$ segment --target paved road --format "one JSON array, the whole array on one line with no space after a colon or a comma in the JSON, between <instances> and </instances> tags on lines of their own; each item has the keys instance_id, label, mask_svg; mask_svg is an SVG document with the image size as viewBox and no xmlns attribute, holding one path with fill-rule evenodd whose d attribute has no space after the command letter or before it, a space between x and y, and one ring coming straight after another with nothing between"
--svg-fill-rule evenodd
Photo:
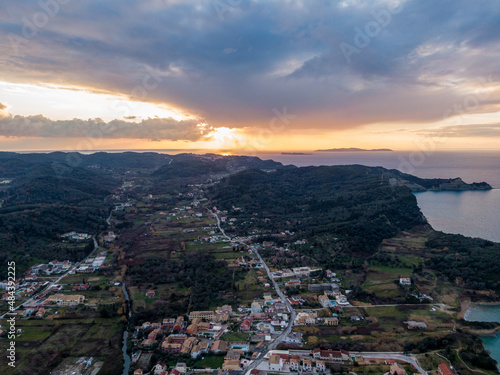
<instances>
[{"instance_id":1,"label":"paved road","mask_svg":"<svg viewBox=\"0 0 500 375\"><path fill-rule=\"evenodd\" d=\"M259 253L257 249L252 249L259 259L259 260L263 265L271 281L276 292L286 306L289 312L289 320L288 325L284 331L274 340L269 344L267 348L267 352L276 348L279 343L281 343L292 330L296 315L295 311L280 288L278 284L273 278L271 272L263 259ZM266 353L262 353L260 359L253 361L245 370L248 375L251 370L257 368L262 362ZM224 231L221 227L219 218L216 212L209 209L209 212L216 217L217 221L217 225L220 231L224 237L230 240L231 239ZM244 244L244 246L249 247L248 245Z\"/></svg>"},{"instance_id":2,"label":"paved road","mask_svg":"<svg viewBox=\"0 0 500 375\"><path fill-rule=\"evenodd\" d=\"M375 305L368 305L356 306L352 305L348 306L343 306L344 310L346 308L368 308L383 307L387 307L406 306L447 306L446 304L438 303L418 304L406 304L402 303L404 304L395 304Z\"/></svg>"},{"instance_id":3,"label":"paved road","mask_svg":"<svg viewBox=\"0 0 500 375\"><path fill-rule=\"evenodd\" d=\"M118 208L116 207L112 210L111 210L109 215L107 219L106 220L106 221L109 227L110 225L111 227L111 220L110 222L113 212L118 210Z\"/></svg>"},{"instance_id":4,"label":"paved road","mask_svg":"<svg viewBox=\"0 0 500 375\"><path fill-rule=\"evenodd\" d=\"M281 335L276 338L267 348L267 352L276 348L279 343L281 343L292 330L294 321L296 317L296 313L277 283L271 276L271 272L259 253L257 249L253 249L254 253L256 254L266 270L278 295L286 305L290 314L288 325ZM264 359L265 353L262 353L261 357L250 364L246 369L246 374L249 374L251 370L255 369L261 364Z\"/></svg>"},{"instance_id":5,"label":"paved road","mask_svg":"<svg viewBox=\"0 0 500 375\"><path fill-rule=\"evenodd\" d=\"M278 295L287 306L291 316L287 327L280 336L273 341L267 348L267 352L276 348L277 345L291 332L296 315L295 311L280 288L276 281L272 277L271 272L256 248L252 248L253 251L257 256L267 272ZM412 356L407 356L400 353L388 353L366 352L350 352L352 355L361 356L365 358L398 360L410 364L415 368L423 375L428 375L426 371L421 368L416 358ZM261 358L251 363L246 369L246 374L249 374L251 370L257 368L263 361L265 354L264 352L261 357ZM220 224L220 220L217 214L210 210L209 210L216 218L218 227L223 236L230 240L232 239L226 235ZM399 306L397 305L372 305L368 306L358 306L363 308L393 306ZM440 306L444 304L427 304L430 306Z\"/></svg>"},{"instance_id":6,"label":"paved road","mask_svg":"<svg viewBox=\"0 0 500 375\"><path fill-rule=\"evenodd\" d=\"M358 356L362 357L366 359L384 359L397 360L403 362L409 363L423 375L428 375L426 371L422 368L420 366L417 360L414 356L407 356L400 353L390 353L368 352L350 352L351 356Z\"/></svg>"},{"instance_id":7,"label":"paved road","mask_svg":"<svg viewBox=\"0 0 500 375\"><path fill-rule=\"evenodd\" d=\"M109 227L111 224L111 222L110 222L112 215L113 210L112 210L109 215L107 219L106 220L106 221Z\"/></svg>"}]
</instances>

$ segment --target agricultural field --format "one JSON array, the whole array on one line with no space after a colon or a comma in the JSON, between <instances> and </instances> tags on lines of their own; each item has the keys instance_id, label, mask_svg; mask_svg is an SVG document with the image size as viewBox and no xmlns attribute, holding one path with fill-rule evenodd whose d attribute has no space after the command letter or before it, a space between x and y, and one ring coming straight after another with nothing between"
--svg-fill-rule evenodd
<instances>
[{"instance_id":1,"label":"agricultural field","mask_svg":"<svg viewBox=\"0 0 500 375\"><path fill-rule=\"evenodd\" d=\"M319 326L315 327L294 327L295 331L304 333L308 347L314 347L320 344L346 342L353 346L358 344L366 350L375 351L403 351L403 344L408 341L418 341L425 337L444 337L453 330L453 320L450 315L430 306L402 306L361 307L344 309L344 313L340 315L340 324L336 327ZM427 323L428 328L424 330L409 330L405 322L411 320ZM354 315L364 316L364 321L352 322L350 316Z\"/></svg>"},{"instance_id":2,"label":"agricultural field","mask_svg":"<svg viewBox=\"0 0 500 375\"><path fill-rule=\"evenodd\" d=\"M243 279L236 282L237 290L233 293L240 298L241 304L249 306L255 298L261 298L263 293L270 290L259 283L257 278L260 276L266 276L265 270L260 269L251 269L247 271L239 271L244 275Z\"/></svg>"},{"instance_id":3,"label":"agricultural field","mask_svg":"<svg viewBox=\"0 0 500 375\"><path fill-rule=\"evenodd\" d=\"M369 265L368 271L366 279L362 286L363 289L368 292L373 293L378 297L391 298L404 297L405 293L403 289L398 285L400 277L410 277L412 272L412 268L394 268L387 266L375 266Z\"/></svg>"},{"instance_id":4,"label":"agricultural field","mask_svg":"<svg viewBox=\"0 0 500 375\"><path fill-rule=\"evenodd\" d=\"M121 360L109 361L110 358L120 358L121 338L123 327L119 317L105 319L96 317L97 318L68 319L62 318L50 320L42 319L17 320L16 328L23 331L16 338L16 350L17 354L16 373L47 373L56 367L67 357L93 356L104 361L103 373L109 374L119 372L121 367ZM11 369L5 364L6 359L1 357L0 364L4 369ZM0 350L5 350L7 341L1 341Z\"/></svg>"},{"instance_id":5,"label":"agricultural field","mask_svg":"<svg viewBox=\"0 0 500 375\"><path fill-rule=\"evenodd\" d=\"M225 334L222 338L223 341L232 342L245 342L249 340L250 334L242 332L230 332Z\"/></svg>"}]
</instances>

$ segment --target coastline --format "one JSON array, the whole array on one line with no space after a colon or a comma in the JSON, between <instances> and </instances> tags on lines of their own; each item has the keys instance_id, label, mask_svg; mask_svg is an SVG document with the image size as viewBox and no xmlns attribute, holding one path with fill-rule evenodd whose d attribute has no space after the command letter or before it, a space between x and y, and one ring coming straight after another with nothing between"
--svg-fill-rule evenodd
<instances>
[{"instance_id":1,"label":"coastline","mask_svg":"<svg viewBox=\"0 0 500 375\"><path fill-rule=\"evenodd\" d=\"M466 330L470 333L479 337L479 338L484 337L493 337L497 336L500 332L500 326L498 327L493 329L487 330L480 330L467 328Z\"/></svg>"},{"instance_id":2,"label":"coastline","mask_svg":"<svg viewBox=\"0 0 500 375\"><path fill-rule=\"evenodd\" d=\"M460 309L457 315L457 318L458 320L463 319L465 320L465 315L472 305L471 299L467 298L460 301Z\"/></svg>"},{"instance_id":3,"label":"coastline","mask_svg":"<svg viewBox=\"0 0 500 375\"><path fill-rule=\"evenodd\" d=\"M469 297L460 301L460 310L457 315L457 320L461 319L472 322L477 320L470 320L466 319L467 312L474 306L500 306L500 302L488 302L486 301L472 302ZM497 336L500 332L500 326L490 329L476 329L469 327L462 327L470 333L475 335L479 337L493 337Z\"/></svg>"},{"instance_id":4,"label":"coastline","mask_svg":"<svg viewBox=\"0 0 500 375\"><path fill-rule=\"evenodd\" d=\"M471 302L470 298L466 298L460 301L460 311L458 312L457 319L462 319L466 320L465 317L470 308L474 306L500 306L500 301L485 301Z\"/></svg>"}]
</instances>

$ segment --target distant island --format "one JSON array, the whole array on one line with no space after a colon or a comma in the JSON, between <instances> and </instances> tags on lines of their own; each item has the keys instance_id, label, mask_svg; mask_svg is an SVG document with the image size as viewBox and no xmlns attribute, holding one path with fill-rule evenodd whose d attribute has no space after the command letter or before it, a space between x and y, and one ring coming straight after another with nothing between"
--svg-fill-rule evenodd
<instances>
[{"instance_id":1,"label":"distant island","mask_svg":"<svg viewBox=\"0 0 500 375\"><path fill-rule=\"evenodd\" d=\"M354 148L350 147L352 148L339 148L327 149L317 150L314 152L377 152L384 151L388 152L389 151L394 151L391 149L370 149Z\"/></svg>"},{"instance_id":2,"label":"distant island","mask_svg":"<svg viewBox=\"0 0 500 375\"><path fill-rule=\"evenodd\" d=\"M283 152L280 154L285 155L313 155L310 153L294 152Z\"/></svg>"}]
</instances>

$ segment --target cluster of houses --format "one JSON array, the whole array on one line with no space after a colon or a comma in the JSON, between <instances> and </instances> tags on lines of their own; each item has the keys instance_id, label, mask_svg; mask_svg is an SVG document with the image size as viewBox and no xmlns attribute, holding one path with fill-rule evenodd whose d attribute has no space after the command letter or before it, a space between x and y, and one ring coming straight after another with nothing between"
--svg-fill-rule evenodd
<instances>
[{"instance_id":1,"label":"cluster of houses","mask_svg":"<svg viewBox=\"0 0 500 375\"><path fill-rule=\"evenodd\" d=\"M242 235L234 237L231 242L234 245L238 245L245 244L252 245L252 248L267 248L272 247L275 245L274 241L263 241L262 244L254 243L261 235L262 231L257 229L253 229L249 235L244 236ZM273 233L266 235L273 238L284 238L289 237L294 235L296 233L286 230L279 233ZM276 249L282 251L286 250L283 246ZM232 221L233 225L236 220L235 220Z\"/></svg>"},{"instance_id":2,"label":"cluster of houses","mask_svg":"<svg viewBox=\"0 0 500 375\"><path fill-rule=\"evenodd\" d=\"M312 372L314 368L316 373L325 373L327 363L342 363L350 361L350 354L345 351L324 350L318 349L313 350L293 349L287 350L271 350L264 356L264 360L258 370L251 370L255 373L264 373L268 371L275 372ZM221 370L232 371L244 370L253 360L258 359L259 356L254 354L250 359L243 357L241 351L235 350L229 350L226 355Z\"/></svg>"},{"instance_id":3,"label":"cluster of houses","mask_svg":"<svg viewBox=\"0 0 500 375\"><path fill-rule=\"evenodd\" d=\"M310 276L311 273L322 270L320 268L300 267L296 267L296 268L280 270L278 271L272 272L272 276L274 279L285 278L298 278L301 276Z\"/></svg>"},{"instance_id":4,"label":"cluster of houses","mask_svg":"<svg viewBox=\"0 0 500 375\"><path fill-rule=\"evenodd\" d=\"M285 304L278 298L273 298L272 293L266 293L263 299L254 301L250 307L240 307L237 312L233 312L232 306L226 305L218 307L215 311L193 311L188 314L188 321L182 316L175 318L166 318L162 321L153 323L148 322L136 327L131 337L132 345L144 355L144 351L151 351L156 348L162 352L189 356L196 358L207 353L226 353L222 370L238 370L247 366L249 362L258 358L269 342L280 334L282 328L287 326L290 318ZM229 331L229 321L238 326L241 332L249 333L248 342L228 342L221 340L222 336ZM289 345L300 346L303 341L303 334L296 332L292 332L284 338L283 343ZM275 327L279 327L279 331L275 332Z\"/></svg>"},{"instance_id":5,"label":"cluster of houses","mask_svg":"<svg viewBox=\"0 0 500 375\"><path fill-rule=\"evenodd\" d=\"M264 293L263 298L254 300L249 307L240 306L235 313L230 305L219 306L215 311L193 311L189 313L187 322L181 315L177 318L166 318L161 322L153 323L147 322L137 327L132 336L132 342L137 349L150 350L157 348L164 352L176 354L190 355L194 358L207 353L227 353L222 368L226 371L237 371L245 368L249 361L256 359L260 356L267 344L280 334L282 329L288 326L290 317L287 307L280 298L274 297L272 293ZM294 325L338 325L338 315L324 318L319 316L317 310L303 310L298 312ZM228 342L221 340L222 336L229 331L229 322L236 323L240 331L250 334L248 342ZM282 343L294 347L301 347L303 342L303 334L298 332L292 332L283 339ZM290 365L292 370L301 369L308 369L315 359L310 357L309 362L290 358L294 360L289 363L287 359L283 357L282 365ZM319 358L316 367L321 371L324 367L323 359ZM279 360L275 367L281 365ZM330 283L329 289L334 289ZM154 295L154 290L149 291Z\"/></svg>"},{"instance_id":6,"label":"cluster of houses","mask_svg":"<svg viewBox=\"0 0 500 375\"><path fill-rule=\"evenodd\" d=\"M199 202L195 200L189 205L180 207L176 207L172 210L177 212L170 212L168 213L164 212L160 212L159 215L165 217L167 221L171 221L174 218L178 220L189 218L203 218L203 213L199 211Z\"/></svg>"},{"instance_id":7,"label":"cluster of houses","mask_svg":"<svg viewBox=\"0 0 500 375\"><path fill-rule=\"evenodd\" d=\"M264 297L265 298L253 301L249 310L249 314L245 317L240 325L240 330L244 332L250 331L255 323L260 323L258 322L266 323L273 327L278 327L285 328L288 324L290 318L286 304L282 302L281 297L274 298L271 293L264 293Z\"/></svg>"},{"instance_id":8,"label":"cluster of houses","mask_svg":"<svg viewBox=\"0 0 500 375\"><path fill-rule=\"evenodd\" d=\"M26 310L18 310L18 315L21 315L26 318L32 317L43 318L48 311L46 308L51 306L72 307L76 306L85 302L85 296L81 295L73 295L57 293L44 298L40 298L26 305L25 304Z\"/></svg>"},{"instance_id":9,"label":"cluster of houses","mask_svg":"<svg viewBox=\"0 0 500 375\"><path fill-rule=\"evenodd\" d=\"M90 235L86 233L77 233L74 231L60 235L62 236L60 237L66 240L78 241L82 241L87 240L91 238L91 235Z\"/></svg>"},{"instance_id":10,"label":"cluster of houses","mask_svg":"<svg viewBox=\"0 0 500 375\"><path fill-rule=\"evenodd\" d=\"M27 309L23 311L23 317L29 318L30 317L34 316L38 318L42 318L47 312L44 307L41 307L37 308L27 308Z\"/></svg>"},{"instance_id":11,"label":"cluster of houses","mask_svg":"<svg viewBox=\"0 0 500 375\"><path fill-rule=\"evenodd\" d=\"M326 277L329 278L331 282L339 283L341 281L338 277L337 279L337 274L328 269L327 271L326 269Z\"/></svg>"},{"instance_id":12,"label":"cluster of houses","mask_svg":"<svg viewBox=\"0 0 500 375\"><path fill-rule=\"evenodd\" d=\"M338 314L334 313L332 317L318 317L318 310L298 310L296 314L296 319L295 317L294 325L304 326L326 325L331 326L335 326L339 325L339 319Z\"/></svg>"},{"instance_id":13,"label":"cluster of houses","mask_svg":"<svg viewBox=\"0 0 500 375\"><path fill-rule=\"evenodd\" d=\"M318 301L322 307L327 308L332 308L337 311L341 310L342 306L350 306L346 296L340 292L340 288L338 284L334 283L322 283L320 284L309 284L307 289L311 292L316 293L324 293L318 296Z\"/></svg>"},{"instance_id":14,"label":"cluster of houses","mask_svg":"<svg viewBox=\"0 0 500 375\"><path fill-rule=\"evenodd\" d=\"M405 369L400 364L393 360L387 360L386 359L385 364L390 366L390 368L388 372L383 375L406 375L407 373ZM456 375L453 371L448 365L443 363L438 365L437 373L440 375Z\"/></svg>"},{"instance_id":15,"label":"cluster of houses","mask_svg":"<svg viewBox=\"0 0 500 375\"><path fill-rule=\"evenodd\" d=\"M250 375L266 375L270 373L287 373L294 372L310 374L320 374L327 373L327 365L335 363L340 364L348 362L352 359L350 352L343 350L326 350L316 349L312 351L302 350L274 350L269 352L265 357L265 361L256 369L250 370ZM224 358L224 363L221 369L217 369L207 372L208 370L199 370L205 373L210 373L213 375L244 375L246 366L241 364L238 353L229 351ZM150 370L149 374L154 375L181 375L189 372L189 368L182 362L177 363L174 368L168 371L168 366L164 363L160 361ZM384 364L389 366L389 371L383 375L408 375L405 369L399 362L392 360L385 360ZM437 371L438 375L455 375L454 371L446 364L439 364ZM147 373L141 369L136 369L133 375L143 375Z\"/></svg>"},{"instance_id":16,"label":"cluster of houses","mask_svg":"<svg viewBox=\"0 0 500 375\"><path fill-rule=\"evenodd\" d=\"M194 311L189 314L189 321L186 322L183 316L175 318L166 318L161 322L154 323L146 322L140 326L134 327L136 328L132 335L132 344L138 348L149 350L155 347L159 348L164 352L190 355L194 358L209 351L222 352L228 350L219 339L226 331L226 326L223 324L228 321L232 312L231 306L221 306L216 312L210 311Z\"/></svg>"},{"instance_id":17,"label":"cluster of houses","mask_svg":"<svg viewBox=\"0 0 500 375\"><path fill-rule=\"evenodd\" d=\"M15 285L15 291L17 298L22 298L37 297L25 303L26 309L18 312L25 317L35 316L38 317L43 317L46 312L44 307L56 305L69 307L76 306L85 302L85 296L78 294L65 294L61 293L62 285L53 284L47 281L36 281L37 276L30 274L23 280L16 280ZM85 291L91 288L89 284L82 284L72 286L72 292ZM0 289L9 286L5 280L0 283ZM4 293L1 300L8 300L10 295L9 293ZM49 263L56 265L61 264L67 264L67 262L62 262L54 261ZM34 266L35 270L40 267ZM49 295L54 292L56 294Z\"/></svg>"},{"instance_id":18,"label":"cluster of houses","mask_svg":"<svg viewBox=\"0 0 500 375\"><path fill-rule=\"evenodd\" d=\"M286 372L308 372L325 373L328 363L341 363L349 362L351 359L349 352L342 350L323 350L318 348L313 350L272 350L264 357L267 358L267 371Z\"/></svg>"},{"instance_id":19,"label":"cluster of houses","mask_svg":"<svg viewBox=\"0 0 500 375\"><path fill-rule=\"evenodd\" d=\"M108 253L104 251L99 253L96 257L89 258L84 261L76 270L76 272L81 273L92 273L102 267L106 260L107 254Z\"/></svg>"},{"instance_id":20,"label":"cluster of houses","mask_svg":"<svg viewBox=\"0 0 500 375\"><path fill-rule=\"evenodd\" d=\"M22 297L30 297L39 289L47 284L47 282L38 282L34 281L37 277L29 277L31 278L26 278L22 281L17 278L14 283L15 289L15 293L17 298ZM6 281L0 281L0 289L6 289L10 284ZM3 293L1 299L5 301L9 299L10 293Z\"/></svg>"},{"instance_id":21,"label":"cluster of houses","mask_svg":"<svg viewBox=\"0 0 500 375\"><path fill-rule=\"evenodd\" d=\"M329 308L333 308L338 311L339 310L340 310L342 306L348 306L350 305L347 299L347 297L340 293L331 295L326 290L323 295L318 296L318 300L322 307ZM335 298L335 300L330 300L331 296Z\"/></svg>"},{"instance_id":22,"label":"cluster of houses","mask_svg":"<svg viewBox=\"0 0 500 375\"><path fill-rule=\"evenodd\" d=\"M54 260L46 264L37 264L31 267L28 274L33 275L43 275L48 276L53 275L62 274L66 272L72 268L73 263L68 260L61 261L57 260Z\"/></svg>"},{"instance_id":23,"label":"cluster of houses","mask_svg":"<svg viewBox=\"0 0 500 375\"><path fill-rule=\"evenodd\" d=\"M263 268L262 264L259 260L250 258L243 256L236 258L236 259L233 264L237 265L239 267L246 268L250 267L255 268ZM261 279L259 279L263 284L267 283L267 280L263 277L261 275ZM230 263L229 267L232 268Z\"/></svg>"}]
</instances>

